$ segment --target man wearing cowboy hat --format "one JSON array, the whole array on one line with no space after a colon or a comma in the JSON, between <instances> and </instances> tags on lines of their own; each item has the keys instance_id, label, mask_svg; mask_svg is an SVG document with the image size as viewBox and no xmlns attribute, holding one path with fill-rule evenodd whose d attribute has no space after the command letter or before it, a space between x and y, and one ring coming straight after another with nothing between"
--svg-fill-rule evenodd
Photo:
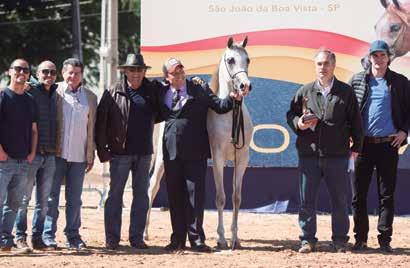
<instances>
[{"instance_id":1,"label":"man wearing cowboy hat","mask_svg":"<svg viewBox=\"0 0 410 268\"><path fill-rule=\"evenodd\" d=\"M149 170L153 148L152 136L156 115L156 106L154 95L157 87L145 77L146 70L152 67L146 66L142 54L128 54L125 64L118 66L123 76L114 87L104 92L97 109L96 132L96 139L97 153L101 162L110 161L110 188L104 210L104 216L106 240L106 247L113 250L118 248L121 234L122 200L125 186L130 170L132 174L132 183L133 197L130 215L129 240L132 247L140 249L148 248L143 239L143 234L149 202L148 192L149 180Z\"/></svg>"}]
</instances>

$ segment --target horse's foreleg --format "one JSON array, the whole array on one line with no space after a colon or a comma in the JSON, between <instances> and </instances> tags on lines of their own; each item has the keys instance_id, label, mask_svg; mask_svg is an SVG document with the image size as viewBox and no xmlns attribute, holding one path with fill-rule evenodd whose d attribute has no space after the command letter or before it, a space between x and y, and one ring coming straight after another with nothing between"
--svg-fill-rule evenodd
<instances>
[{"instance_id":1,"label":"horse's foreleg","mask_svg":"<svg viewBox=\"0 0 410 268\"><path fill-rule=\"evenodd\" d=\"M233 181L233 192L232 194L233 210L231 230L232 236L232 246L231 244L232 249L241 248L240 241L238 234L238 215L241 202L241 192L242 186L243 176L248 164L249 158L249 152L237 152L237 157L235 165L235 169Z\"/></svg>"},{"instance_id":2,"label":"horse's foreleg","mask_svg":"<svg viewBox=\"0 0 410 268\"><path fill-rule=\"evenodd\" d=\"M216 189L216 205L218 212L218 218L217 235L218 233L217 246L218 248L225 249L229 247L225 238L223 218L223 210L225 206L226 198L224 190L223 179L223 170L225 161L222 156L213 155L213 172Z\"/></svg>"},{"instance_id":3,"label":"horse's foreleg","mask_svg":"<svg viewBox=\"0 0 410 268\"><path fill-rule=\"evenodd\" d=\"M164 123L160 123L162 124L157 124L155 128L155 132L157 132L155 139L157 142L155 155L154 170L152 175L150 179L148 192L149 200L149 204L147 214L145 227L144 234L144 239L147 240L149 239L149 231L148 233L150 218L150 214L153 202L159 190L161 180L163 176L164 172L163 152L162 147L162 140L164 129Z\"/></svg>"},{"instance_id":4,"label":"horse's foreleg","mask_svg":"<svg viewBox=\"0 0 410 268\"><path fill-rule=\"evenodd\" d=\"M148 191L149 201L149 205L147 213L146 222L144 233L144 238L145 240L149 240L149 233L148 228L149 230L150 214L153 202L159 190L161 180L163 176L164 172L164 164L162 160L161 161L161 162L157 164L156 162L155 167L155 168L153 173L150 179L150 185Z\"/></svg>"}]
</instances>

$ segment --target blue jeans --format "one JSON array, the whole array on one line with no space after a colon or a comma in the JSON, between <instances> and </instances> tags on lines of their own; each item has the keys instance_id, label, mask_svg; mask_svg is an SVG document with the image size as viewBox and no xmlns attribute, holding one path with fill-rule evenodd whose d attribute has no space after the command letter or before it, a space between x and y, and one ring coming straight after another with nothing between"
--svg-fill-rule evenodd
<instances>
[{"instance_id":1,"label":"blue jeans","mask_svg":"<svg viewBox=\"0 0 410 268\"><path fill-rule=\"evenodd\" d=\"M132 187L133 197L130 215L129 240L131 244L143 241L143 235L149 203L148 191L149 183L149 169L152 155L115 155L110 162L110 188L107 199L105 203L104 214L104 218L106 239L106 243L111 244L118 244L120 240L122 217L122 212L123 196L124 190L130 171L132 172Z\"/></svg>"},{"instance_id":2,"label":"blue jeans","mask_svg":"<svg viewBox=\"0 0 410 268\"><path fill-rule=\"evenodd\" d=\"M342 244L347 242L349 238L347 235L349 230L348 205L346 196L347 192L348 175L347 171L348 165L348 160L346 157L320 158L315 157L307 158L300 157L299 161L300 179L300 197L299 224L302 231L300 238L302 244L307 242L312 243L317 243L316 233L317 229L316 216L316 204L319 187L322 177L325 181L332 204L332 217L331 221L332 229L332 242Z\"/></svg>"},{"instance_id":3,"label":"blue jeans","mask_svg":"<svg viewBox=\"0 0 410 268\"><path fill-rule=\"evenodd\" d=\"M16 230L16 240L25 240L27 236L26 232L27 228L27 208L31 199L34 183L36 186L36 199L32 222L32 240L35 241L41 240L43 231L45 217L48 209L48 201L53 181L55 170L55 156L52 154L44 155L38 153L29 167L27 182L25 188L23 200L18 211L15 224Z\"/></svg>"},{"instance_id":4,"label":"blue jeans","mask_svg":"<svg viewBox=\"0 0 410 268\"><path fill-rule=\"evenodd\" d=\"M82 202L81 197L85 172L87 164L86 162L69 162L62 158L56 156L56 170L52 187L48 203L48 209L44 224L43 238L47 245L47 240L55 240L55 234L57 230L57 220L59 215L58 208L59 204L60 190L63 178L65 178L66 224L64 231L68 241L80 239L79 229L81 225L81 208Z\"/></svg>"},{"instance_id":5,"label":"blue jeans","mask_svg":"<svg viewBox=\"0 0 410 268\"><path fill-rule=\"evenodd\" d=\"M8 160L0 162L0 247L9 247L14 245L12 232L17 212L22 201L26 184L29 164L26 160L17 160L9 158Z\"/></svg>"}]
</instances>

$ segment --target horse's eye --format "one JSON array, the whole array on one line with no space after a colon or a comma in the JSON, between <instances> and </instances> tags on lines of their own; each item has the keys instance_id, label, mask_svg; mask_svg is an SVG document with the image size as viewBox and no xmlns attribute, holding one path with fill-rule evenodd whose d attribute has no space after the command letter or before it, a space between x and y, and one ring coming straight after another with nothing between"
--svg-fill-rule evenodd
<instances>
[{"instance_id":1,"label":"horse's eye","mask_svg":"<svg viewBox=\"0 0 410 268\"><path fill-rule=\"evenodd\" d=\"M250 63L250 59L248 57L247 59L247 63L249 66Z\"/></svg>"},{"instance_id":2,"label":"horse's eye","mask_svg":"<svg viewBox=\"0 0 410 268\"><path fill-rule=\"evenodd\" d=\"M392 24L390 27L390 32L397 32L401 29L401 25L399 24Z\"/></svg>"},{"instance_id":3,"label":"horse's eye","mask_svg":"<svg viewBox=\"0 0 410 268\"><path fill-rule=\"evenodd\" d=\"M228 64L232 65L235 64L235 59L234 58L230 58L227 60Z\"/></svg>"}]
</instances>

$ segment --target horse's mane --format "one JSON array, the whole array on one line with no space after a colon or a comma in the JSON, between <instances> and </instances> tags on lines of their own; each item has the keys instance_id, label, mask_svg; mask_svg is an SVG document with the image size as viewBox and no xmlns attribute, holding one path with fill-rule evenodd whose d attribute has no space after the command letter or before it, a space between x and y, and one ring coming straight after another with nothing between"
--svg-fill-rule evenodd
<instances>
[{"instance_id":1,"label":"horse's mane","mask_svg":"<svg viewBox=\"0 0 410 268\"><path fill-rule=\"evenodd\" d=\"M219 64L216 69L212 74L210 85L210 88L216 96L219 90Z\"/></svg>"}]
</instances>

